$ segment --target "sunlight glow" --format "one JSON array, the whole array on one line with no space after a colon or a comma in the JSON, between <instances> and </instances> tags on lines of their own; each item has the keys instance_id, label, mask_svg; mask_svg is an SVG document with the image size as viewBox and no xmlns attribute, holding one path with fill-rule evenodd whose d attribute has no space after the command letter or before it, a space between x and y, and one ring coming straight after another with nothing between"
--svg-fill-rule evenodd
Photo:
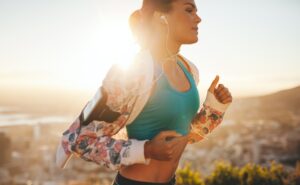
<instances>
[{"instance_id":1,"label":"sunlight glow","mask_svg":"<svg viewBox=\"0 0 300 185\"><path fill-rule=\"evenodd\" d=\"M102 81L110 67L114 64L118 64L124 69L128 68L129 64L134 60L135 56L139 50L139 46L134 40L129 27L126 27L126 25L122 26L122 23L116 23L113 20L106 22L101 25L101 31L98 38L101 42L101 45L98 45L98 49L96 52L100 58L91 58L91 60L83 62L76 66L77 69L74 69L74 71L80 71L80 76L76 75L71 75L79 78L75 80L80 89L81 88L88 89L94 91L96 86L97 87L100 85ZM120 28L124 28L121 31ZM74 78L72 81L74 82Z\"/></svg>"},{"instance_id":2,"label":"sunlight glow","mask_svg":"<svg viewBox=\"0 0 300 185\"><path fill-rule=\"evenodd\" d=\"M120 30L120 25L122 25L121 21L120 23L110 24L105 24L106 28L105 30L104 28L102 34L101 32L102 38L103 48L100 50L107 51L106 55L104 55L104 60L106 59L111 61L112 63L116 63L120 65L125 68L127 68L134 58L139 49L139 47L137 43L135 43L134 39L130 31L130 28L125 26L121 26L121 28L128 28L126 29Z\"/></svg>"}]
</instances>

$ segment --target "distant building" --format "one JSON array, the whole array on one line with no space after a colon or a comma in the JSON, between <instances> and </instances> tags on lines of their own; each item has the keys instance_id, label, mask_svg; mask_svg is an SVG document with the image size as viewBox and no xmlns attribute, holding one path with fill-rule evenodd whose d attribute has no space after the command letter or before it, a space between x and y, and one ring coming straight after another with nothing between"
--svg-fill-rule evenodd
<instances>
[{"instance_id":1,"label":"distant building","mask_svg":"<svg viewBox=\"0 0 300 185\"><path fill-rule=\"evenodd\" d=\"M33 128L33 137L35 141L39 141L41 133L40 124L38 123L34 125Z\"/></svg>"},{"instance_id":2,"label":"distant building","mask_svg":"<svg viewBox=\"0 0 300 185\"><path fill-rule=\"evenodd\" d=\"M11 141L9 137L4 134L5 133L0 132L0 144L1 148L0 153L0 166L2 166L10 162L11 160L12 149L11 148Z\"/></svg>"}]
</instances>

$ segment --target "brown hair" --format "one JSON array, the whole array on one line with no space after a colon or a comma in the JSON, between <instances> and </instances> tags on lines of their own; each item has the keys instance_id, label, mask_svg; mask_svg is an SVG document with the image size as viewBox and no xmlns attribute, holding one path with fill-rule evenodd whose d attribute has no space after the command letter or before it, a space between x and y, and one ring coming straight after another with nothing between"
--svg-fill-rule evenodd
<instances>
[{"instance_id":1,"label":"brown hair","mask_svg":"<svg viewBox=\"0 0 300 185\"><path fill-rule=\"evenodd\" d=\"M171 11L172 9L172 3L177 0L143 0L142 8L133 12L130 16L129 21L130 27L134 36L135 36L140 46L144 48L149 46L149 42L148 40L150 37L152 29L151 26L151 22L154 12L157 11L165 13Z\"/></svg>"}]
</instances>

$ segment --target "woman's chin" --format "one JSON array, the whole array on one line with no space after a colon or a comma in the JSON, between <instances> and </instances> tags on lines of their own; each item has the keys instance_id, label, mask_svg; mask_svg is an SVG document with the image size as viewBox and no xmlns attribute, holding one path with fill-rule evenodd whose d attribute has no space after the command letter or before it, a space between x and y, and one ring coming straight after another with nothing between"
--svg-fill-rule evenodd
<instances>
[{"instance_id":1,"label":"woman's chin","mask_svg":"<svg viewBox=\"0 0 300 185\"><path fill-rule=\"evenodd\" d=\"M194 38L190 38L186 40L187 41L183 43L185 44L193 44L197 42L198 42L198 37L192 37Z\"/></svg>"}]
</instances>

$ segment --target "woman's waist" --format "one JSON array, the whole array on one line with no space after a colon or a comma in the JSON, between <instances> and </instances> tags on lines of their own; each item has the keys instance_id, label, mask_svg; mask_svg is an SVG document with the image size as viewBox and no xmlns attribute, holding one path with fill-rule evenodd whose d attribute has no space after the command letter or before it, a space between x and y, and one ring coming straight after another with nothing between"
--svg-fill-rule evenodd
<instances>
[{"instance_id":1,"label":"woman's waist","mask_svg":"<svg viewBox=\"0 0 300 185\"><path fill-rule=\"evenodd\" d=\"M173 177L175 173L178 166L179 160L180 159L175 159L168 161L158 161L160 160L151 159L150 163L148 165L142 164L135 164L128 166L123 166L120 170L120 174L125 177L129 179L132 179L140 181L151 182L162 183L169 182Z\"/></svg>"}]
</instances>

